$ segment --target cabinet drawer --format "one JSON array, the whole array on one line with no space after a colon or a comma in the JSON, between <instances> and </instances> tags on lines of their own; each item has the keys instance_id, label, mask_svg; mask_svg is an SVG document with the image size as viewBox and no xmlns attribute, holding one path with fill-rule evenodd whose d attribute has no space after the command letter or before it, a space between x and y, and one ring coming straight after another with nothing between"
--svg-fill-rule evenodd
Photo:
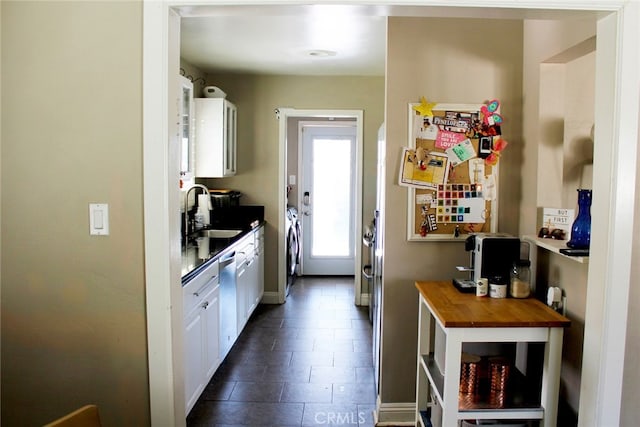
<instances>
[{"instance_id":1,"label":"cabinet drawer","mask_svg":"<svg viewBox=\"0 0 640 427\"><path fill-rule=\"evenodd\" d=\"M183 287L183 315L186 315L203 300L204 296L217 286L219 283L219 267L217 259L211 263L207 268L195 277Z\"/></svg>"},{"instance_id":2,"label":"cabinet drawer","mask_svg":"<svg viewBox=\"0 0 640 427\"><path fill-rule=\"evenodd\" d=\"M237 245L238 249L237 248L236 256L237 268L240 269L242 264L248 265L252 260L254 256L254 240L252 235L248 235L241 240Z\"/></svg>"}]
</instances>

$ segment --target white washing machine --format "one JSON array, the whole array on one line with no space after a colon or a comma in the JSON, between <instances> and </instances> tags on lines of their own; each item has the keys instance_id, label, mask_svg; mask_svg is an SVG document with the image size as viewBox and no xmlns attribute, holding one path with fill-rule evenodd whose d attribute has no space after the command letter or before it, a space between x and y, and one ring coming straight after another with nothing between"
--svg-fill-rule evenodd
<instances>
[{"instance_id":1,"label":"white washing machine","mask_svg":"<svg viewBox=\"0 0 640 427\"><path fill-rule=\"evenodd\" d=\"M291 287L295 281L299 271L300 258L301 254L300 228L300 224L298 220L298 212L296 208L292 206L288 206L286 213L287 250L287 280L286 293L288 294Z\"/></svg>"}]
</instances>

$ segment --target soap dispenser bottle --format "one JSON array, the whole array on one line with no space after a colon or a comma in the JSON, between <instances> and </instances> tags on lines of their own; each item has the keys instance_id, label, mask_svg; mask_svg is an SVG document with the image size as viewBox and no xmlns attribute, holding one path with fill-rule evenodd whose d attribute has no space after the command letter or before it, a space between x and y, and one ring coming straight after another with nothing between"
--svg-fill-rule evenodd
<instances>
[{"instance_id":1,"label":"soap dispenser bottle","mask_svg":"<svg viewBox=\"0 0 640 427\"><path fill-rule=\"evenodd\" d=\"M198 196L197 201L198 203L196 212L194 217L196 229L202 229L206 226L210 224L210 203L211 205L209 194L202 194Z\"/></svg>"}]
</instances>

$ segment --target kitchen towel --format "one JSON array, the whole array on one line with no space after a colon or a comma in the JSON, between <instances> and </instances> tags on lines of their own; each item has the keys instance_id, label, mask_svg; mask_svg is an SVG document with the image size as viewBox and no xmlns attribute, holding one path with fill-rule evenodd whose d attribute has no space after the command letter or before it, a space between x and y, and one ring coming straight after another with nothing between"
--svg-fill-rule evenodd
<instances>
[{"instance_id":1,"label":"kitchen towel","mask_svg":"<svg viewBox=\"0 0 640 427\"><path fill-rule=\"evenodd\" d=\"M198 197L198 208L202 213L204 217L204 225L210 225L210 212L212 207L211 204L211 200L209 194L199 194Z\"/></svg>"}]
</instances>

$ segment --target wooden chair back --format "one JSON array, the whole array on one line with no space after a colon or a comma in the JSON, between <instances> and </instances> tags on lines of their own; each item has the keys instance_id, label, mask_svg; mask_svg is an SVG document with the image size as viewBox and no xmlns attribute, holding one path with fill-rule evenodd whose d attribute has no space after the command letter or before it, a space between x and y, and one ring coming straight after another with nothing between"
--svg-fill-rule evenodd
<instances>
[{"instance_id":1,"label":"wooden chair back","mask_svg":"<svg viewBox=\"0 0 640 427\"><path fill-rule=\"evenodd\" d=\"M98 406L91 404L80 408L44 426L45 427L101 427L98 411Z\"/></svg>"}]
</instances>

